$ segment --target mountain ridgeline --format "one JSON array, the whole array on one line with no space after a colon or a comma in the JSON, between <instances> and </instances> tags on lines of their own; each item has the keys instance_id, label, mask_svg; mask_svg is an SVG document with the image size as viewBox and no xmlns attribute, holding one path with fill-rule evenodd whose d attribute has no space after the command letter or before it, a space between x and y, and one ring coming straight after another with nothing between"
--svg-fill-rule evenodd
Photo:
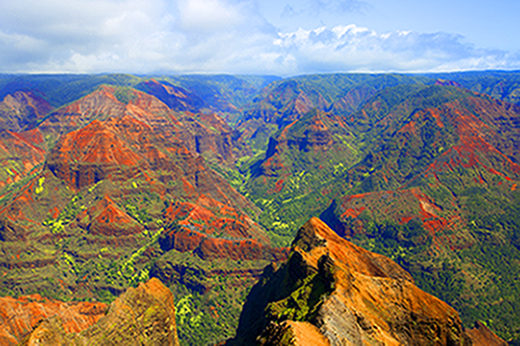
<instances>
[{"instance_id":1,"label":"mountain ridgeline","mask_svg":"<svg viewBox=\"0 0 520 346\"><path fill-rule=\"evenodd\" d=\"M311 335L324 344L381 342L385 344L414 344L409 340L433 340L419 329L437 330L442 344L477 344L494 333L513 344L520 342L520 134L520 72L491 71L443 74L406 75L394 74L332 74L281 78L269 76L188 75L182 76L82 75L0 75L0 237L0 297L0 311L11 311L23 299L50 306L32 310L50 311L73 300L86 304L70 309L76 326L104 321L105 308L128 289L159 278L173 294L178 341L182 345L250 342L254 339L267 344ZM389 257L393 263L380 274L344 267L346 253L315 245L308 249L300 243L303 229L335 230L330 242ZM391 301L377 302L396 315L379 317L365 298L380 295L355 284L358 275L368 276L374 286L382 286L380 277L391 278L403 295L395 298L430 305L433 316L417 305L409 306L416 322L402 320L407 313ZM29 328L51 329L58 340L80 343L97 338L95 328L81 334L77 327L63 327L58 320L46 320L47 326L25 321L3 336L12 344L30 341ZM345 285L361 292L359 297L337 293L338 286ZM257 322L247 322L253 308L266 312ZM268 282L279 285L284 279L285 292L271 293ZM335 318L341 309L348 309L351 315ZM344 307L363 299L357 310ZM330 260L312 256L329 251ZM337 326L355 323L340 333ZM166 332L159 339L177 340ZM79 311L94 311L87 319Z\"/></svg>"}]
</instances>

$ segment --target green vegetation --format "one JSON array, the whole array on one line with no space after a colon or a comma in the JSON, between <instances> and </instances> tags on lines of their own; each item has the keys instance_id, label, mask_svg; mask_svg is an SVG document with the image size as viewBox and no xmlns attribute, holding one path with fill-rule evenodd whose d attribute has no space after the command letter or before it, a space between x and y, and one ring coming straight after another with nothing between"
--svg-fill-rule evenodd
<instances>
[{"instance_id":1,"label":"green vegetation","mask_svg":"<svg viewBox=\"0 0 520 346\"><path fill-rule=\"evenodd\" d=\"M484 72L466 72L452 73L430 74L424 75L429 78L442 79L450 81L454 81L460 84L464 87L476 92L486 94L498 99L508 102L519 104L520 102L520 73L517 71L486 71Z\"/></svg>"},{"instance_id":2,"label":"green vegetation","mask_svg":"<svg viewBox=\"0 0 520 346\"><path fill-rule=\"evenodd\" d=\"M311 217L330 211L344 234L367 249L387 255L411 272L419 286L449 303L459 311L466 326L479 319L506 339L519 339L520 216L516 164L520 158L515 145L517 108L471 91L483 92L506 101L520 103L520 73L491 72L413 75L385 74L341 74L302 76L284 79L267 76L188 75L155 77L170 91L155 95L174 110L168 117L206 128L208 136L218 135L218 126L202 119L213 111L235 126L231 136L219 140L238 160L223 164L211 150L200 153L205 162L255 205L220 213L219 206L204 208L215 201L228 204L236 203L212 177L204 179L205 167L171 154L186 146L181 135L164 130L155 142L137 136L124 148L152 158L143 167L111 167L100 182L97 170L86 178L98 182L78 190L55 176L58 170L75 181L78 170L67 171L66 165L49 168L48 161L32 167L9 153L2 156L4 168L0 173L1 188L0 251L4 270L0 271L0 295L40 294L62 300L95 300L110 302L124 290L157 275L175 294L179 334L183 344L215 344L233 335L245 297L267 261L202 260L196 252L162 251L158 239L199 206L187 223L197 232L217 237L227 236L222 229L234 221L237 233L241 232L247 215L265 229L273 244L288 246L300 226ZM151 78L119 74L102 75L0 75L0 99L16 90L32 90L56 108L66 106L104 85L115 87L114 97L126 104L134 100L137 90L154 93L145 83ZM269 305L269 314L279 319L307 320L312 317L331 284L315 273L299 281L290 295ZM412 194L391 204L382 193L350 213L341 209L341 200L354 194L387 192L396 194L416 188L429 204L421 209ZM49 133L39 127L44 142L37 148L51 151L60 133ZM433 84L438 79L458 82L470 90ZM432 219L456 226L439 230L426 223ZM113 225L93 222L104 211L104 220L116 219ZM424 208L431 208L438 218L431 217ZM161 159L164 155L172 159L165 164ZM143 151L150 146L158 151ZM107 202L114 208L105 211ZM92 168L92 162L80 167Z\"/></svg>"},{"instance_id":3,"label":"green vegetation","mask_svg":"<svg viewBox=\"0 0 520 346\"><path fill-rule=\"evenodd\" d=\"M53 106L57 108L70 103L92 92L102 85L111 85L129 87L137 85L142 79L128 74L106 74L104 75L7 75L0 76L0 99L3 99L5 95L14 91L11 89L13 85L18 89L25 90L34 90L37 92Z\"/></svg>"},{"instance_id":4,"label":"green vegetation","mask_svg":"<svg viewBox=\"0 0 520 346\"><path fill-rule=\"evenodd\" d=\"M44 189L43 184L45 180L45 177L42 177L38 179L38 185L35 189L35 193L38 194L42 193Z\"/></svg>"},{"instance_id":5,"label":"green vegetation","mask_svg":"<svg viewBox=\"0 0 520 346\"><path fill-rule=\"evenodd\" d=\"M136 98L135 92L133 88L129 87L117 87L115 91L114 95L121 103L128 104L128 103Z\"/></svg>"},{"instance_id":6,"label":"green vegetation","mask_svg":"<svg viewBox=\"0 0 520 346\"><path fill-rule=\"evenodd\" d=\"M279 321L289 320L298 321L310 321L316 318L324 296L330 294L333 290L333 282L332 273L323 273L319 271L303 279L301 285L294 290L284 299L272 302L267 305L266 310L270 320Z\"/></svg>"},{"instance_id":7,"label":"green vegetation","mask_svg":"<svg viewBox=\"0 0 520 346\"><path fill-rule=\"evenodd\" d=\"M505 339L519 338L515 329L520 323L511 313L517 306L517 296L519 261L518 234L519 225L511 221L515 212L508 211L511 205L520 205L511 192L511 177L517 181L517 175L494 154L468 147L458 152L449 149L460 144L461 125L448 118L458 113L474 116L498 133L510 133L504 128L497 128L497 122L470 100L475 94L456 87L433 86L424 79L424 84L402 85L385 89L371 96L360 110L352 114L352 121L348 121L349 138L339 132L333 135L337 142L335 147L345 144L336 157L327 152L313 157L313 152L288 143L300 143L309 133L308 114L289 126L282 125L272 138L263 155L242 163L240 170L246 183L240 190L262 210L258 222L268 230L273 243L284 245L289 244L299 226L312 216L321 214L337 197L365 193L416 187L433 200L440 216L449 221L462 215L465 220L453 229L433 231L424 227L420 209L411 210L417 198L400 200L403 204L385 205L384 200L371 200L370 208L377 211L377 216L365 211L356 219L362 222L363 231L356 231L354 239L359 245L392 258L412 273L420 287L451 304L459 311L466 326L472 326L475 320L481 320ZM441 160L435 175L422 175L441 154L451 155ZM402 216L415 213L418 217L400 225L394 213L403 210ZM496 218L486 230L478 224L480 219ZM343 224L343 229L352 230L360 226L352 218L353 225ZM428 114L430 109L438 109L440 118ZM484 96L482 100L493 109L492 100ZM496 137L485 137L494 144L501 140ZM282 311L288 307L284 305L275 311ZM345 160L345 152L353 155ZM498 174L487 167L496 167ZM383 211L391 206L392 212ZM499 263L499 253L504 263Z\"/></svg>"},{"instance_id":8,"label":"green vegetation","mask_svg":"<svg viewBox=\"0 0 520 346\"><path fill-rule=\"evenodd\" d=\"M128 214L134 218L135 220L144 225L146 225L153 220L148 214L147 209L143 208L139 209L139 208L131 204L127 204L126 203L125 208ZM132 183L135 184L135 182Z\"/></svg>"},{"instance_id":9,"label":"green vegetation","mask_svg":"<svg viewBox=\"0 0 520 346\"><path fill-rule=\"evenodd\" d=\"M253 270L259 271L270 262L264 261L235 261L228 259L209 260L204 261L191 253L182 253L175 250L170 250L157 259L152 266L151 275L157 277L171 288L176 302L176 319L179 338L182 345L202 344L206 345L215 344L233 336L236 329L242 306L251 286L257 280L247 272Z\"/></svg>"},{"instance_id":10,"label":"green vegetation","mask_svg":"<svg viewBox=\"0 0 520 346\"><path fill-rule=\"evenodd\" d=\"M64 232L65 226L73 221L81 208L79 205L78 201L82 199L81 193L71 199L69 203L65 207L55 220L51 215L43 222L43 226L49 227L50 232L54 234ZM40 192L35 191L36 193Z\"/></svg>"},{"instance_id":11,"label":"green vegetation","mask_svg":"<svg viewBox=\"0 0 520 346\"><path fill-rule=\"evenodd\" d=\"M277 245L286 246L292 241L295 230L312 216L320 213L330 202L330 198L345 191L344 186L331 186L339 176L343 176L348 168L360 158L359 141L354 135L336 122L340 119L334 119L331 115L313 110L292 125L288 131L280 130L275 134L268 150L246 161L241 162L240 171L244 183L239 190L262 210L259 219L260 224L270 231L271 240ZM325 143L315 143L317 134L309 130L315 122L324 124L327 128Z\"/></svg>"},{"instance_id":12,"label":"green vegetation","mask_svg":"<svg viewBox=\"0 0 520 346\"><path fill-rule=\"evenodd\" d=\"M514 330L520 323L520 319L517 312L520 307L520 286L517 281L520 276L520 244L518 240L520 236L520 195L517 194L513 203L506 206L504 213L485 216L473 216L469 223L471 236L477 241L470 246L454 252L443 246L436 255L432 256L432 237L424 228L420 220L413 220L403 225L390 223L376 223L365 218L363 231L350 240L369 250L382 254L391 258L411 273L419 287L453 306L460 314L464 324L471 327L476 320L480 320L506 340L520 338L520 334Z\"/></svg>"}]
</instances>

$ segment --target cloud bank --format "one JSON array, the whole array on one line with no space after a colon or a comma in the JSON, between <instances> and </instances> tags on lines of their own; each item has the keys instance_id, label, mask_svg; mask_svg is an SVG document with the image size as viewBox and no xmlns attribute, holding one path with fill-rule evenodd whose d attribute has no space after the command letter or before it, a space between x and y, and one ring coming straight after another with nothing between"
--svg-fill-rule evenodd
<instances>
[{"instance_id":1,"label":"cloud bank","mask_svg":"<svg viewBox=\"0 0 520 346\"><path fill-rule=\"evenodd\" d=\"M329 27L325 26L308 30L300 29L294 32L282 32L260 14L257 0L37 0L5 0L0 3L0 70L5 73L20 72L61 72L84 73L112 72L151 73L240 73L290 75L306 73L348 71L381 72L385 71L408 72L443 71L481 69L520 69L520 54L477 48L466 42L463 37L447 33L389 32L381 33L351 24ZM357 10L362 2L313 0L310 4L322 11L338 11L341 4L344 11Z\"/></svg>"}]
</instances>

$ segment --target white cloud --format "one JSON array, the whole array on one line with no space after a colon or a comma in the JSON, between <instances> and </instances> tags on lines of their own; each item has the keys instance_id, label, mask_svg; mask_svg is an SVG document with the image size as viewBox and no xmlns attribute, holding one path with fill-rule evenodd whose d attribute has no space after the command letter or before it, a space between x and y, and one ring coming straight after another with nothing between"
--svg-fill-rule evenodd
<instances>
[{"instance_id":1,"label":"white cloud","mask_svg":"<svg viewBox=\"0 0 520 346\"><path fill-rule=\"evenodd\" d=\"M204 31L222 31L243 24L247 19L245 15L240 11L240 7L218 0L180 0L178 4L181 24L183 29L187 30Z\"/></svg>"},{"instance_id":2,"label":"white cloud","mask_svg":"<svg viewBox=\"0 0 520 346\"><path fill-rule=\"evenodd\" d=\"M381 34L369 29L352 25L335 27L330 29L325 27L313 30L305 30L301 29L293 33L281 34L279 39L274 42L282 50L291 55L296 66L292 67L295 72L360 71L375 72L388 71L416 72L500 68L520 68L520 62L516 56L500 51L477 49L465 42L461 36L442 33L426 34L399 31Z\"/></svg>"},{"instance_id":3,"label":"white cloud","mask_svg":"<svg viewBox=\"0 0 520 346\"><path fill-rule=\"evenodd\" d=\"M310 10L340 12L344 12L361 11L371 6L367 2L358 0L308 0L310 6L309 7Z\"/></svg>"},{"instance_id":4,"label":"white cloud","mask_svg":"<svg viewBox=\"0 0 520 346\"><path fill-rule=\"evenodd\" d=\"M478 49L464 42L463 37L444 33L427 34L401 31L382 33L354 25L343 25L282 33L259 14L257 0L2 0L0 4L0 64L3 72L119 72L142 73L165 72L197 72L258 73L286 75L316 72L349 71L429 71L496 68L520 68L519 56L500 51ZM308 3L328 9L363 4L359 1L313 0Z\"/></svg>"},{"instance_id":5,"label":"white cloud","mask_svg":"<svg viewBox=\"0 0 520 346\"><path fill-rule=\"evenodd\" d=\"M371 7L369 3L365 1L355 0L308 0L304 1L298 0L300 1L292 1L292 4L287 4L281 14L282 17L307 16L309 15L314 16L318 13L328 12L337 14L338 13L362 12Z\"/></svg>"},{"instance_id":6,"label":"white cloud","mask_svg":"<svg viewBox=\"0 0 520 346\"><path fill-rule=\"evenodd\" d=\"M106 56L131 56L134 49L139 49L139 43L147 41L150 37L163 29L169 19L164 15L166 4L161 0L51 0L46 1L24 0L7 0L0 2L0 34L13 36L26 37L38 43L31 48L36 58L29 60L26 65L7 66L16 70L40 70L48 68L59 68L62 63L64 71L78 72L101 71L92 60L95 55L101 61L106 61ZM12 45L11 54L22 58L27 56L24 50ZM5 49L0 54L0 61L5 60ZM78 62L89 59L89 64L82 65ZM123 65L119 64L109 67L113 69ZM81 55L86 59L77 59Z\"/></svg>"}]
</instances>

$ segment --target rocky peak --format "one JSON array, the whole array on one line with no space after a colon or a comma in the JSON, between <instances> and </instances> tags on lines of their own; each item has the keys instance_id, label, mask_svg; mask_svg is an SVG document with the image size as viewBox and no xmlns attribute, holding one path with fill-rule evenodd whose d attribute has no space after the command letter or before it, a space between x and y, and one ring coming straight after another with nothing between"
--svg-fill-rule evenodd
<instances>
[{"instance_id":1,"label":"rocky peak","mask_svg":"<svg viewBox=\"0 0 520 346\"><path fill-rule=\"evenodd\" d=\"M63 328L59 316L55 316L43 320L20 344L30 346L43 345L112 345L116 344L123 345L178 345L175 317L175 310L173 296L169 289L155 277L145 283L141 283L137 288L130 288L112 303L106 315L95 324L82 332L75 334L66 332Z\"/></svg>"},{"instance_id":2,"label":"rocky peak","mask_svg":"<svg viewBox=\"0 0 520 346\"><path fill-rule=\"evenodd\" d=\"M318 263L319 258L323 255L326 254L336 262L350 271L357 272L363 275L401 279L414 283L411 275L394 262L387 257L370 252L340 237L326 224L318 218L313 217L300 228L292 245L293 250L301 253L309 263Z\"/></svg>"},{"instance_id":3,"label":"rocky peak","mask_svg":"<svg viewBox=\"0 0 520 346\"><path fill-rule=\"evenodd\" d=\"M266 269L260 282L252 288L244 307L235 339L229 341L228 345L239 345L257 342L261 344L306 345L316 344L329 345L472 345L472 336L464 332L458 313L445 303L417 288L409 274L393 261L385 257L365 250L340 237L318 218L311 218L299 231L292 245L288 261L278 268L271 266Z\"/></svg>"}]
</instances>

